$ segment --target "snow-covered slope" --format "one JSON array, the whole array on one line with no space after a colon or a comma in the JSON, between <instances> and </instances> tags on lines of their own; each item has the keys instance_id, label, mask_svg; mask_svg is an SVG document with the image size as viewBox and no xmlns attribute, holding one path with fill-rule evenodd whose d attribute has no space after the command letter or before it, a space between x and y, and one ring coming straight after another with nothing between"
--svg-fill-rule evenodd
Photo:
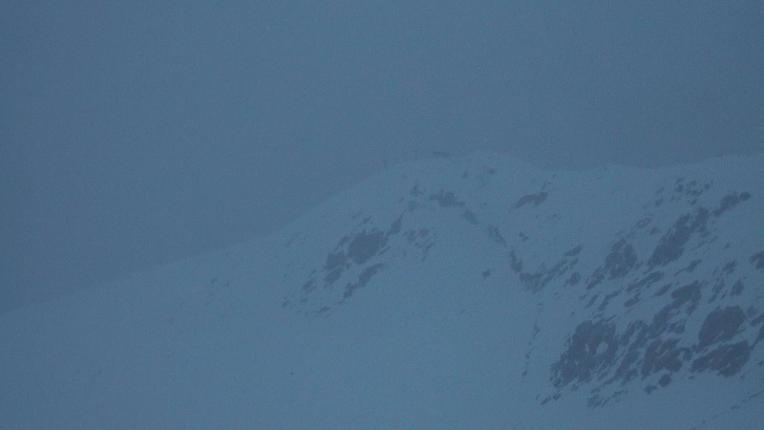
<instances>
[{"instance_id":1,"label":"snow-covered slope","mask_svg":"<svg viewBox=\"0 0 764 430\"><path fill-rule=\"evenodd\" d=\"M270 238L134 276L117 284L15 311L0 318L0 428L17 429L633 429L760 429L764 418L764 156L716 159L695 165L654 170L614 167L581 172L543 171L491 153L399 165L330 200Z\"/></svg>"}]
</instances>

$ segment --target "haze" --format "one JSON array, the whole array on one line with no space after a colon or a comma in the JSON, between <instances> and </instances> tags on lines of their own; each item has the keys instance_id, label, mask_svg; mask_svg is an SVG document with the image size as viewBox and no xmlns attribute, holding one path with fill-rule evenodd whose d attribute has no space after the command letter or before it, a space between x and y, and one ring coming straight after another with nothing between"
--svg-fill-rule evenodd
<instances>
[{"instance_id":1,"label":"haze","mask_svg":"<svg viewBox=\"0 0 764 430\"><path fill-rule=\"evenodd\" d=\"M764 2L648 1L623 4L601 1L565 2L535 1L426 1L152 2L79 1L4 1L0 12L0 312L149 267L267 234L336 192L393 163L443 153L456 155L482 150L504 152L545 167L582 168L613 162L646 166L688 162L724 154L749 154L764 151Z\"/></svg>"}]
</instances>

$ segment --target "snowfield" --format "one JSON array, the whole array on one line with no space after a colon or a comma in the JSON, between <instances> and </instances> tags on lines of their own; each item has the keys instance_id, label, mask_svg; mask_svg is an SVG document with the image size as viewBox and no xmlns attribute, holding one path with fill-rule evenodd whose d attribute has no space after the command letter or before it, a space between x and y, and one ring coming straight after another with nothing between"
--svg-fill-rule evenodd
<instances>
[{"instance_id":1,"label":"snowfield","mask_svg":"<svg viewBox=\"0 0 764 430\"><path fill-rule=\"evenodd\" d=\"M0 317L0 429L635 429L764 429L764 155L715 159L692 165L655 169L612 166L584 171L545 171L497 154L479 153L469 157L412 162L396 166L331 199L272 236L133 276L102 288L84 290L61 299L19 309Z\"/></svg>"}]
</instances>

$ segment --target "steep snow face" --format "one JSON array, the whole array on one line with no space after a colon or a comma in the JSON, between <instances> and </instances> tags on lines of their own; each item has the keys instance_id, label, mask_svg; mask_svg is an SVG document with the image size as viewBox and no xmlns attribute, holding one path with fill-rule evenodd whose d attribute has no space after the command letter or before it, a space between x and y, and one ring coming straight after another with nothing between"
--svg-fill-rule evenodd
<instances>
[{"instance_id":1,"label":"steep snow face","mask_svg":"<svg viewBox=\"0 0 764 430\"><path fill-rule=\"evenodd\" d=\"M490 153L459 159L445 159L399 165L330 200L271 238L129 278L115 287L89 291L6 315L0 324L0 340L7 350L0 358L0 424L13 428L423 428L754 429L764 420L764 238L763 157L717 159L690 166L651 170L613 166L585 172L543 171Z\"/></svg>"}]
</instances>

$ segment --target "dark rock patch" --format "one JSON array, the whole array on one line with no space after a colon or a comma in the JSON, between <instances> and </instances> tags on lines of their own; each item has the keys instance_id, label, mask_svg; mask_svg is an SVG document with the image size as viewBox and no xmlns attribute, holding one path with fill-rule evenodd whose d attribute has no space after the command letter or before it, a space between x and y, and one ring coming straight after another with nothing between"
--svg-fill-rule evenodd
<instances>
[{"instance_id":1,"label":"dark rock patch","mask_svg":"<svg viewBox=\"0 0 764 430\"><path fill-rule=\"evenodd\" d=\"M551 401L555 401L560 399L561 397L561 393L557 392L552 395L546 397L542 400L540 404L543 405L544 405L550 402Z\"/></svg>"},{"instance_id":2,"label":"dark rock patch","mask_svg":"<svg viewBox=\"0 0 764 430\"><path fill-rule=\"evenodd\" d=\"M686 181L684 178L680 178L675 181L675 184L671 201L678 201L683 199L688 200L691 204L695 204L700 196L712 186L709 184L700 184L697 180Z\"/></svg>"},{"instance_id":3,"label":"dark rock patch","mask_svg":"<svg viewBox=\"0 0 764 430\"><path fill-rule=\"evenodd\" d=\"M747 362L750 358L751 353L751 349L747 341L743 341L730 345L724 345L707 354L700 357L693 362L692 368L692 372L715 371L720 375L727 377L737 374Z\"/></svg>"},{"instance_id":4,"label":"dark rock patch","mask_svg":"<svg viewBox=\"0 0 764 430\"><path fill-rule=\"evenodd\" d=\"M676 260L683 254L685 246L689 241L694 233L705 233L709 216L707 208L699 208L694 213L681 216L674 224L667 233L662 236L648 261L649 267L663 266Z\"/></svg>"},{"instance_id":5,"label":"dark rock patch","mask_svg":"<svg viewBox=\"0 0 764 430\"><path fill-rule=\"evenodd\" d=\"M364 231L355 236L349 245L347 251L348 256L357 264L363 264L379 252L386 243L386 239L384 233L377 231L368 232Z\"/></svg>"},{"instance_id":6,"label":"dark rock patch","mask_svg":"<svg viewBox=\"0 0 764 430\"><path fill-rule=\"evenodd\" d=\"M644 377L657 372L664 371L675 372L681 369L683 363L690 355L690 351L685 348L678 347L678 339L662 340L658 339L649 344L645 352L641 373Z\"/></svg>"},{"instance_id":7,"label":"dark rock patch","mask_svg":"<svg viewBox=\"0 0 764 430\"><path fill-rule=\"evenodd\" d=\"M743 293L744 288L744 284L739 279L733 286L731 291L731 295L734 296L738 296Z\"/></svg>"},{"instance_id":8,"label":"dark rock patch","mask_svg":"<svg viewBox=\"0 0 764 430\"><path fill-rule=\"evenodd\" d=\"M708 303L711 303L717 300L726 286L725 278L717 278L712 288L712 296L709 298Z\"/></svg>"},{"instance_id":9,"label":"dark rock patch","mask_svg":"<svg viewBox=\"0 0 764 430\"><path fill-rule=\"evenodd\" d=\"M514 205L514 208L517 209L530 204L535 208L546 200L548 196L547 192L542 191L537 193L522 196L518 200Z\"/></svg>"},{"instance_id":10,"label":"dark rock patch","mask_svg":"<svg viewBox=\"0 0 764 430\"><path fill-rule=\"evenodd\" d=\"M337 243L333 251L329 252L321 269L313 269L302 285L297 295L286 302L291 307L308 307L308 298L320 288L325 290L335 287L354 266L361 272L357 279L345 284L341 299L337 304L342 303L352 296L354 291L366 285L374 275L382 269L382 264L370 265L374 257L382 255L389 249L388 242L403 231L403 223L404 213L394 220L385 231L368 227L349 235L342 237ZM403 235L413 247L424 249L424 255L432 244L428 236L428 231L422 229L418 231L409 230ZM304 315L322 315L328 313L331 308L322 311L318 306L312 311L304 311ZM365 217L355 228L360 229L371 221L371 217ZM357 213L353 218L360 218L363 213Z\"/></svg>"},{"instance_id":11,"label":"dark rock patch","mask_svg":"<svg viewBox=\"0 0 764 430\"><path fill-rule=\"evenodd\" d=\"M347 284L343 293L342 301L349 299L353 295L355 291L367 285L373 277L375 275L381 270L383 269L385 265L381 263L365 268L359 276L356 282L351 283Z\"/></svg>"},{"instance_id":12,"label":"dark rock patch","mask_svg":"<svg viewBox=\"0 0 764 430\"><path fill-rule=\"evenodd\" d=\"M510 251L510 267L513 272L518 275L519 279L525 287L533 291L537 291L543 288L551 282L563 275L577 263L577 259L562 259L549 268L544 263L534 272L525 272L523 263L514 251Z\"/></svg>"},{"instance_id":13,"label":"dark rock patch","mask_svg":"<svg viewBox=\"0 0 764 430\"><path fill-rule=\"evenodd\" d=\"M685 272L690 273L692 273L702 261L703 260L697 259L695 259L690 262L687 266L675 272L675 276Z\"/></svg>"},{"instance_id":14,"label":"dark rock patch","mask_svg":"<svg viewBox=\"0 0 764 430\"><path fill-rule=\"evenodd\" d=\"M640 321L630 323L626 333L620 339L622 345L628 345L627 351L621 359L618 367L613 377L607 383L611 383L615 381L619 381L624 384L639 376L638 367L641 356L641 350L644 346L647 339L645 338L646 324Z\"/></svg>"},{"instance_id":15,"label":"dark rock patch","mask_svg":"<svg viewBox=\"0 0 764 430\"><path fill-rule=\"evenodd\" d=\"M624 303L624 307L626 307L628 308L633 306L640 302L640 298L638 294L628 300Z\"/></svg>"},{"instance_id":16,"label":"dark rock patch","mask_svg":"<svg viewBox=\"0 0 764 430\"><path fill-rule=\"evenodd\" d=\"M428 229L421 228L417 230L409 230L404 233L404 236L409 244L422 251L422 260L426 259L430 250L435 245L434 236Z\"/></svg>"},{"instance_id":17,"label":"dark rock patch","mask_svg":"<svg viewBox=\"0 0 764 430\"><path fill-rule=\"evenodd\" d=\"M693 282L672 291L669 302L655 314L650 322L637 321L631 322L623 334L618 334L613 323L607 320L585 321L578 325L566 345L558 361L551 366L552 381L558 389L572 383L587 383L596 380L603 381L592 390L593 398L599 398L599 391L607 385L614 383L625 384L638 377L645 379L657 373L662 373L664 381L691 360L696 348L680 344L688 317L696 308L701 298L701 283ZM639 294L635 295L624 304L631 307L639 301ZM620 291L616 291L603 298L601 308ZM592 305L600 295L594 295L587 306ZM660 276L654 275L650 278L655 282Z\"/></svg>"},{"instance_id":18,"label":"dark rock patch","mask_svg":"<svg viewBox=\"0 0 764 430\"><path fill-rule=\"evenodd\" d=\"M588 290L599 284L607 278L611 280L622 278L628 274L637 264L638 260L635 250L629 243L622 239L612 246L610 252L606 257L604 264L596 269L591 276L587 285Z\"/></svg>"},{"instance_id":19,"label":"dark rock patch","mask_svg":"<svg viewBox=\"0 0 764 430\"><path fill-rule=\"evenodd\" d=\"M336 268L326 273L324 280L325 284L329 285L335 282L341 277L343 270L342 268Z\"/></svg>"},{"instance_id":20,"label":"dark rock patch","mask_svg":"<svg viewBox=\"0 0 764 430\"><path fill-rule=\"evenodd\" d=\"M644 289L648 288L654 284L660 281L664 277L663 273L659 271L655 271L650 273L644 277L639 280L629 284L626 290L630 292L635 291L640 292Z\"/></svg>"},{"instance_id":21,"label":"dark rock patch","mask_svg":"<svg viewBox=\"0 0 764 430\"><path fill-rule=\"evenodd\" d=\"M573 286L577 285L580 281L581 279L581 275L577 272L573 272L570 276L566 282L567 287L568 286Z\"/></svg>"},{"instance_id":22,"label":"dark rock patch","mask_svg":"<svg viewBox=\"0 0 764 430\"><path fill-rule=\"evenodd\" d=\"M601 311L605 310L611 300L621 294L621 289L606 295L605 296L602 302L599 307L600 312Z\"/></svg>"},{"instance_id":23,"label":"dark rock patch","mask_svg":"<svg viewBox=\"0 0 764 430\"><path fill-rule=\"evenodd\" d=\"M624 277L637 264L637 256L633 247L624 240L621 240L612 247L610 254L606 257L604 269L610 279L615 279Z\"/></svg>"},{"instance_id":24,"label":"dark rock patch","mask_svg":"<svg viewBox=\"0 0 764 430\"><path fill-rule=\"evenodd\" d=\"M475 225L479 224L478 220L476 216L473 212L468 209L465 209L462 214L462 218L466 220L469 224Z\"/></svg>"},{"instance_id":25,"label":"dark rock patch","mask_svg":"<svg viewBox=\"0 0 764 430\"><path fill-rule=\"evenodd\" d=\"M661 387L665 387L669 385L671 382L671 374L664 374L659 380L658 382Z\"/></svg>"},{"instance_id":26,"label":"dark rock patch","mask_svg":"<svg viewBox=\"0 0 764 430\"><path fill-rule=\"evenodd\" d=\"M308 293L312 291L316 288L316 284L314 279L311 279L306 282L305 282L301 288L302 292Z\"/></svg>"},{"instance_id":27,"label":"dark rock patch","mask_svg":"<svg viewBox=\"0 0 764 430\"><path fill-rule=\"evenodd\" d=\"M696 307L701 297L701 286L700 282L696 281L679 288L672 292L671 297L675 300L670 306L673 308L678 308L683 305L689 304L688 313L691 313Z\"/></svg>"},{"instance_id":28,"label":"dark rock patch","mask_svg":"<svg viewBox=\"0 0 764 430\"><path fill-rule=\"evenodd\" d=\"M612 365L618 348L614 323L602 321L585 321L579 325L569 340L565 351L558 362L552 366L552 383L559 388L574 382L588 382L600 371Z\"/></svg>"},{"instance_id":29,"label":"dark rock patch","mask_svg":"<svg viewBox=\"0 0 764 430\"><path fill-rule=\"evenodd\" d=\"M723 266L721 270L722 274L726 275L730 275L734 272L737 265L737 262L733 260L728 262Z\"/></svg>"},{"instance_id":30,"label":"dark rock patch","mask_svg":"<svg viewBox=\"0 0 764 430\"><path fill-rule=\"evenodd\" d=\"M344 272L349 269L352 263L359 265L363 265L373 257L381 253L387 242L388 234L375 230L370 231L364 230L351 237L343 237L338 243L333 252L329 253L323 267L324 271L324 287L329 286L339 280ZM311 278L303 287L303 291L315 290L316 284L310 284ZM388 232L393 232L400 227L396 225L396 221ZM311 285L312 288L305 290L305 285Z\"/></svg>"},{"instance_id":31,"label":"dark rock patch","mask_svg":"<svg viewBox=\"0 0 764 430\"><path fill-rule=\"evenodd\" d=\"M703 349L713 344L729 340L733 338L742 324L745 320L745 315L742 309L738 306L731 306L726 308L712 311L706 318L699 333L699 339L698 348Z\"/></svg>"},{"instance_id":32,"label":"dark rock patch","mask_svg":"<svg viewBox=\"0 0 764 430\"><path fill-rule=\"evenodd\" d=\"M510 267L514 273L518 274L522 273L523 269L523 265L522 261L518 258L514 251L510 251Z\"/></svg>"},{"instance_id":33,"label":"dark rock patch","mask_svg":"<svg viewBox=\"0 0 764 430\"><path fill-rule=\"evenodd\" d=\"M388 238L392 236L394 236L400 233L402 229L403 217L403 215L400 215L391 225L385 235L387 239Z\"/></svg>"},{"instance_id":34,"label":"dark rock patch","mask_svg":"<svg viewBox=\"0 0 764 430\"><path fill-rule=\"evenodd\" d=\"M599 297L599 295L595 295L591 297L589 301L585 307L587 309L594 305L594 304L597 300Z\"/></svg>"},{"instance_id":35,"label":"dark rock patch","mask_svg":"<svg viewBox=\"0 0 764 430\"><path fill-rule=\"evenodd\" d=\"M463 208L466 206L464 202L460 201L453 192L441 190L436 194L430 195L430 200L436 201L441 207L446 208L451 208L456 207Z\"/></svg>"},{"instance_id":36,"label":"dark rock patch","mask_svg":"<svg viewBox=\"0 0 764 430\"><path fill-rule=\"evenodd\" d=\"M666 284L657 291L656 290L655 296L658 297L663 295L670 290L670 289L672 285L670 284Z\"/></svg>"},{"instance_id":37,"label":"dark rock patch","mask_svg":"<svg viewBox=\"0 0 764 430\"><path fill-rule=\"evenodd\" d=\"M487 228L487 233L490 239L496 243L506 247L507 243L503 236L497 227L490 225Z\"/></svg>"},{"instance_id":38,"label":"dark rock patch","mask_svg":"<svg viewBox=\"0 0 764 430\"><path fill-rule=\"evenodd\" d=\"M332 270L336 268L345 266L347 263L347 259L343 251L336 251L329 254L324 265L324 269L328 271Z\"/></svg>"},{"instance_id":39,"label":"dark rock patch","mask_svg":"<svg viewBox=\"0 0 764 430\"><path fill-rule=\"evenodd\" d=\"M714 216L718 217L727 211L732 209L740 203L749 200L751 196L748 192L739 193L732 193L724 196L721 200L719 205L713 212Z\"/></svg>"},{"instance_id":40,"label":"dark rock patch","mask_svg":"<svg viewBox=\"0 0 764 430\"><path fill-rule=\"evenodd\" d=\"M705 315L698 333L689 322L692 314L698 310L702 299L740 296L744 290L743 278L734 281L740 268L740 262L733 260L721 260L712 277L682 284L670 279L684 273L693 274L703 261L696 258L677 270L661 268L677 261L698 241L701 247L708 239L708 231L716 216L720 216L751 197L749 193L724 196L718 208L710 210L700 206L678 218L659 240L646 263L644 273L635 273L641 266L639 256L626 238L614 244L600 267L596 268L587 281L589 287L611 280L627 279L628 283L613 282L610 291L599 291L581 296L581 300L588 300L586 307L596 318L582 322L572 331L557 360L549 369L551 382L558 391L564 388L575 391L587 386L590 391L590 400L595 406L629 382L640 378L649 384L644 389L649 392L670 385L679 378L707 372L727 377L739 374L749 361L754 347L764 340L764 316L752 307L746 312L741 306L725 305ZM611 319L606 319L605 311L620 312L608 307L619 294L626 293L624 307L637 306L647 290L661 286L651 300L662 301L664 305L647 320L631 322L624 331L617 330ZM682 193L695 197L708 188L682 183ZM758 269L764 269L764 250L750 257L750 262ZM522 262L514 255L514 268L520 274L525 273ZM744 341L738 335L750 325L751 331ZM579 248L564 253L566 257L578 256ZM640 221L636 228L649 228L650 221ZM566 285L575 284L569 280Z\"/></svg>"},{"instance_id":41,"label":"dark rock patch","mask_svg":"<svg viewBox=\"0 0 764 430\"><path fill-rule=\"evenodd\" d=\"M429 230L421 228L417 230L408 230L405 234L406 239L410 244L415 245L417 244L419 240L423 239L429 236Z\"/></svg>"},{"instance_id":42,"label":"dark rock patch","mask_svg":"<svg viewBox=\"0 0 764 430\"><path fill-rule=\"evenodd\" d=\"M750 257L750 262L754 265L756 269L764 269L764 251L762 251Z\"/></svg>"},{"instance_id":43,"label":"dark rock patch","mask_svg":"<svg viewBox=\"0 0 764 430\"><path fill-rule=\"evenodd\" d=\"M694 311L701 297L700 290L700 284L696 282L679 288L671 293L673 301L665 306L658 312L654 315L650 325L646 330L646 334L648 338L657 338L662 335L668 333L680 334L684 332L684 319Z\"/></svg>"},{"instance_id":44,"label":"dark rock patch","mask_svg":"<svg viewBox=\"0 0 764 430\"><path fill-rule=\"evenodd\" d=\"M348 260L344 252L339 251L337 252L333 252L328 255L324 267L325 273L324 282L329 285L339 279L344 270L349 267Z\"/></svg>"},{"instance_id":45,"label":"dark rock patch","mask_svg":"<svg viewBox=\"0 0 764 430\"><path fill-rule=\"evenodd\" d=\"M430 196L429 199L438 203L439 206L443 208L459 208L463 210L461 216L464 220L473 225L478 225L479 223L476 214L467 207L466 203L458 199L454 193L450 191L440 190L439 192Z\"/></svg>"},{"instance_id":46,"label":"dark rock patch","mask_svg":"<svg viewBox=\"0 0 764 430\"><path fill-rule=\"evenodd\" d=\"M764 323L764 314L762 314L755 318L750 321L750 325L753 326L755 326ZM749 315L755 315L755 313L756 311L749 313Z\"/></svg>"}]
</instances>

